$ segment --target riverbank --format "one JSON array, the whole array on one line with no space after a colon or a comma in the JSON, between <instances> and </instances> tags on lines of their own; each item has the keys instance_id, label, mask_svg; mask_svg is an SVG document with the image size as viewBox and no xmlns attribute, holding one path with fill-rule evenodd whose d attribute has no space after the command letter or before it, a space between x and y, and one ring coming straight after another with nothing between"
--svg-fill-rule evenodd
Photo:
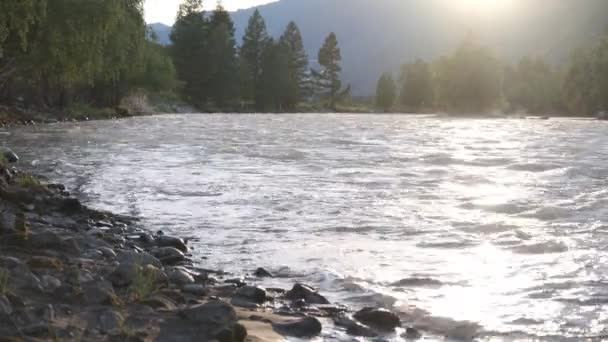
<instances>
[{"instance_id":1,"label":"riverbank","mask_svg":"<svg viewBox=\"0 0 608 342\"><path fill-rule=\"evenodd\" d=\"M230 341L281 341L287 336L306 338L322 335L326 326L339 327L331 331L364 337L401 335L405 338L417 338L421 335L416 329L404 329L398 316L386 310L368 308L353 314L345 306L330 304L326 298L306 285L296 284L290 289L265 289L255 285L256 281L273 275L264 269L249 270L250 275L242 278L219 271L200 268L189 259L187 241L158 232L153 234L145 230L136 218L93 210L84 206L61 185L53 184L18 169L1 166L0 171L0 311L0 335L9 340L67 340L90 341L110 340L149 341L195 341L207 340Z\"/></svg>"}]
</instances>

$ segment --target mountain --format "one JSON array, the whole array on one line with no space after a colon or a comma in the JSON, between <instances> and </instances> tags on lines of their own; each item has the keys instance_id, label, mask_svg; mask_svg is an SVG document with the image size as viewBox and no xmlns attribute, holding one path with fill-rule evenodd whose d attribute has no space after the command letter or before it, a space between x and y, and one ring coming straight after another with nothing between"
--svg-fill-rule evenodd
<instances>
[{"instance_id":1,"label":"mountain","mask_svg":"<svg viewBox=\"0 0 608 342\"><path fill-rule=\"evenodd\" d=\"M311 64L315 65L317 51L327 34L332 31L337 34L343 57L343 78L346 83L350 83L354 94L364 95L373 93L377 79L383 71L397 71L402 63L412 61L417 58L430 60L451 52L467 34L473 34L486 44L493 48L500 57L513 61L525 55L537 55L555 62L565 61L573 49L587 44L598 39L608 21L608 0L587 0L583 1L567 0L536 1L526 0L484 0L489 5L483 5L483 0L282 0L258 7L266 20L269 33L277 38L292 19L301 29ZM241 37L254 8L232 12L237 37ZM158 34L163 42L168 41L167 27L157 25L161 30Z\"/></svg>"},{"instance_id":2,"label":"mountain","mask_svg":"<svg viewBox=\"0 0 608 342\"><path fill-rule=\"evenodd\" d=\"M148 26L149 32L154 32L158 38L158 42L162 44L162 45L166 45L170 44L170 35L172 28L171 26L166 25L162 23L153 23L146 26Z\"/></svg>"}]
</instances>

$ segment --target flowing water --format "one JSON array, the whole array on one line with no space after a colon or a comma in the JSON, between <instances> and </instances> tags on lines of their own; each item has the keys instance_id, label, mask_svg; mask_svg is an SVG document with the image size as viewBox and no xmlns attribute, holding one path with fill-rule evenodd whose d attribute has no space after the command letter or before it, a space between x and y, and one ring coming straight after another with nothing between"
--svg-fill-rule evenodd
<instances>
[{"instance_id":1,"label":"flowing water","mask_svg":"<svg viewBox=\"0 0 608 342\"><path fill-rule=\"evenodd\" d=\"M141 217L148 228L191 238L194 259L202 266L247 273L261 265L286 278L276 278L266 284L286 286L296 279L321 288L331 299L356 307L373 304L400 310L407 319L438 334L464 334L479 324L481 336L502 340L541 338L548 340L575 340L604 334L608 321L608 123L573 119L531 120L484 120L382 115L170 115L111 121L47 125L14 129L6 142L20 154L24 163L71 188L92 207Z\"/></svg>"}]
</instances>

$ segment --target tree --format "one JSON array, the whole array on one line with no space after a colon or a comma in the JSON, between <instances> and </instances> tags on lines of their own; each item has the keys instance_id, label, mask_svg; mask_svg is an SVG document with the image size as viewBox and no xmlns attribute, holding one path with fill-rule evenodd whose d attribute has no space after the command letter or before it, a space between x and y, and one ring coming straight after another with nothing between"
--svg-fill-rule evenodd
<instances>
[{"instance_id":1,"label":"tree","mask_svg":"<svg viewBox=\"0 0 608 342\"><path fill-rule=\"evenodd\" d=\"M288 95L286 99L286 109L294 109L298 102L302 101L304 97L308 95L310 91L310 75L308 71L308 57L305 52L300 31L296 24L292 21L288 25L279 42L287 49L288 59L288 70L289 76Z\"/></svg>"},{"instance_id":2,"label":"tree","mask_svg":"<svg viewBox=\"0 0 608 342\"><path fill-rule=\"evenodd\" d=\"M378 81L376 93L376 106L386 112L388 112L393 106L395 101L396 95L396 87L395 82L391 73L384 73Z\"/></svg>"},{"instance_id":3,"label":"tree","mask_svg":"<svg viewBox=\"0 0 608 342\"><path fill-rule=\"evenodd\" d=\"M498 61L490 50L479 45L472 37L467 37L451 56L441 58L436 65L438 85L438 102L440 106L449 111L469 113L479 113L497 108L501 103L502 98L501 87L501 69Z\"/></svg>"},{"instance_id":4,"label":"tree","mask_svg":"<svg viewBox=\"0 0 608 342\"><path fill-rule=\"evenodd\" d=\"M264 52L269 41L265 22L259 11L256 9L250 18L243 38L243 42L240 51L240 61L242 88L242 97L246 100L254 100L256 109L263 109L263 101L261 92L260 81L263 69Z\"/></svg>"},{"instance_id":5,"label":"tree","mask_svg":"<svg viewBox=\"0 0 608 342\"><path fill-rule=\"evenodd\" d=\"M336 100L340 92L342 85L340 74L342 70L340 63L342 58L336 35L332 32L326 39L318 54L318 61L322 68L320 72L316 72L315 75L318 80L317 82L319 87L325 91L328 99L329 109L336 110Z\"/></svg>"},{"instance_id":6,"label":"tree","mask_svg":"<svg viewBox=\"0 0 608 342\"><path fill-rule=\"evenodd\" d=\"M209 58L208 62L210 90L211 97L216 105L220 107L237 98L238 94L238 65L236 53L235 28L228 12L219 3L211 17L209 24L209 42L208 46Z\"/></svg>"},{"instance_id":7,"label":"tree","mask_svg":"<svg viewBox=\"0 0 608 342\"><path fill-rule=\"evenodd\" d=\"M409 110L417 111L429 109L434 105L435 91L435 86L433 82L433 77L430 66L425 62L419 59L418 59L412 64L407 64L402 66L400 79L401 83L400 98L400 103Z\"/></svg>"},{"instance_id":8,"label":"tree","mask_svg":"<svg viewBox=\"0 0 608 342\"><path fill-rule=\"evenodd\" d=\"M291 106L290 87L292 80L290 77L289 60L289 48L284 44L275 41L271 38L265 45L263 56L262 71L258 87L258 91L260 103L259 109L266 111L285 111L286 107Z\"/></svg>"},{"instance_id":9,"label":"tree","mask_svg":"<svg viewBox=\"0 0 608 342\"><path fill-rule=\"evenodd\" d=\"M515 67L507 66L504 72L504 80L503 91L510 110L516 112L523 111L534 114L545 114L561 110L560 91L560 75L553 68L540 58L523 57Z\"/></svg>"},{"instance_id":10,"label":"tree","mask_svg":"<svg viewBox=\"0 0 608 342\"><path fill-rule=\"evenodd\" d=\"M209 76L207 70L208 53L207 52L207 34L208 24L203 14L202 0L185 0L180 6L176 22L170 36L172 43L172 54L178 77L184 84L183 93L190 102L200 107L205 105L209 92L208 86Z\"/></svg>"}]
</instances>

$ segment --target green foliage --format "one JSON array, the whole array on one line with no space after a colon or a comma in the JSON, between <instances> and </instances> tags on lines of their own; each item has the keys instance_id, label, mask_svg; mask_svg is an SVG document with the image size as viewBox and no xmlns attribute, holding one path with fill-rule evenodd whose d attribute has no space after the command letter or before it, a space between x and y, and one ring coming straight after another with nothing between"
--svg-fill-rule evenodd
<instances>
[{"instance_id":1,"label":"green foliage","mask_svg":"<svg viewBox=\"0 0 608 342\"><path fill-rule=\"evenodd\" d=\"M243 39L243 43L240 49L241 91L242 98L249 101L254 100L256 109L263 109L264 105L263 100L264 94L260 86L263 70L265 54L268 54L267 47L270 40L266 28L266 23L257 9L249 20Z\"/></svg>"},{"instance_id":2,"label":"green foliage","mask_svg":"<svg viewBox=\"0 0 608 342\"><path fill-rule=\"evenodd\" d=\"M451 56L441 58L436 65L438 96L438 103L440 107L454 112L471 113L479 114L499 107L501 102L501 71L500 64L489 49L481 46L469 36Z\"/></svg>"},{"instance_id":3,"label":"green foliage","mask_svg":"<svg viewBox=\"0 0 608 342\"><path fill-rule=\"evenodd\" d=\"M9 291L9 281L10 275L8 271L6 269L0 268L0 295L6 295Z\"/></svg>"},{"instance_id":4,"label":"green foliage","mask_svg":"<svg viewBox=\"0 0 608 342\"><path fill-rule=\"evenodd\" d=\"M318 61L322 68L320 72L316 74L318 81L318 87L327 91L328 104L331 109L335 110L336 106L336 97L342 86L340 75L342 70L340 63L342 58L336 35L332 32L326 39L318 54Z\"/></svg>"},{"instance_id":5,"label":"green foliage","mask_svg":"<svg viewBox=\"0 0 608 342\"><path fill-rule=\"evenodd\" d=\"M400 95L400 102L407 110L418 111L427 110L434 106L435 96L435 87L431 67L424 61L418 59L412 64L407 64L402 66L400 80L401 84Z\"/></svg>"},{"instance_id":6,"label":"green foliage","mask_svg":"<svg viewBox=\"0 0 608 342\"><path fill-rule=\"evenodd\" d=\"M290 73L289 64L289 48L284 44L275 42L272 38L267 43L263 53L262 73L260 77L260 82L258 90L258 94L261 107L258 108L268 112L290 110L296 105L293 102L293 95L291 87L293 85Z\"/></svg>"},{"instance_id":7,"label":"green foliage","mask_svg":"<svg viewBox=\"0 0 608 342\"><path fill-rule=\"evenodd\" d=\"M393 106L395 102L397 92L395 82L391 73L384 73L378 81L376 93L376 107L386 112L388 112Z\"/></svg>"},{"instance_id":8,"label":"green foliage","mask_svg":"<svg viewBox=\"0 0 608 342\"><path fill-rule=\"evenodd\" d=\"M40 187L41 183L39 179L29 174L21 174L15 178L14 182L19 185L25 187Z\"/></svg>"},{"instance_id":9,"label":"green foliage","mask_svg":"<svg viewBox=\"0 0 608 342\"><path fill-rule=\"evenodd\" d=\"M286 90L286 96L284 104L286 110L291 110L295 109L296 105L304 99L304 97L310 95L310 86L308 68L308 57L305 52L301 34L297 25L292 20L288 25L280 40L280 44L287 50L287 62L288 82Z\"/></svg>"},{"instance_id":10,"label":"green foliage","mask_svg":"<svg viewBox=\"0 0 608 342\"><path fill-rule=\"evenodd\" d=\"M144 301L159 291L158 280L159 272L156 268L137 266L134 269L134 275L133 280L129 288L129 292L133 298L138 301Z\"/></svg>"}]
</instances>

